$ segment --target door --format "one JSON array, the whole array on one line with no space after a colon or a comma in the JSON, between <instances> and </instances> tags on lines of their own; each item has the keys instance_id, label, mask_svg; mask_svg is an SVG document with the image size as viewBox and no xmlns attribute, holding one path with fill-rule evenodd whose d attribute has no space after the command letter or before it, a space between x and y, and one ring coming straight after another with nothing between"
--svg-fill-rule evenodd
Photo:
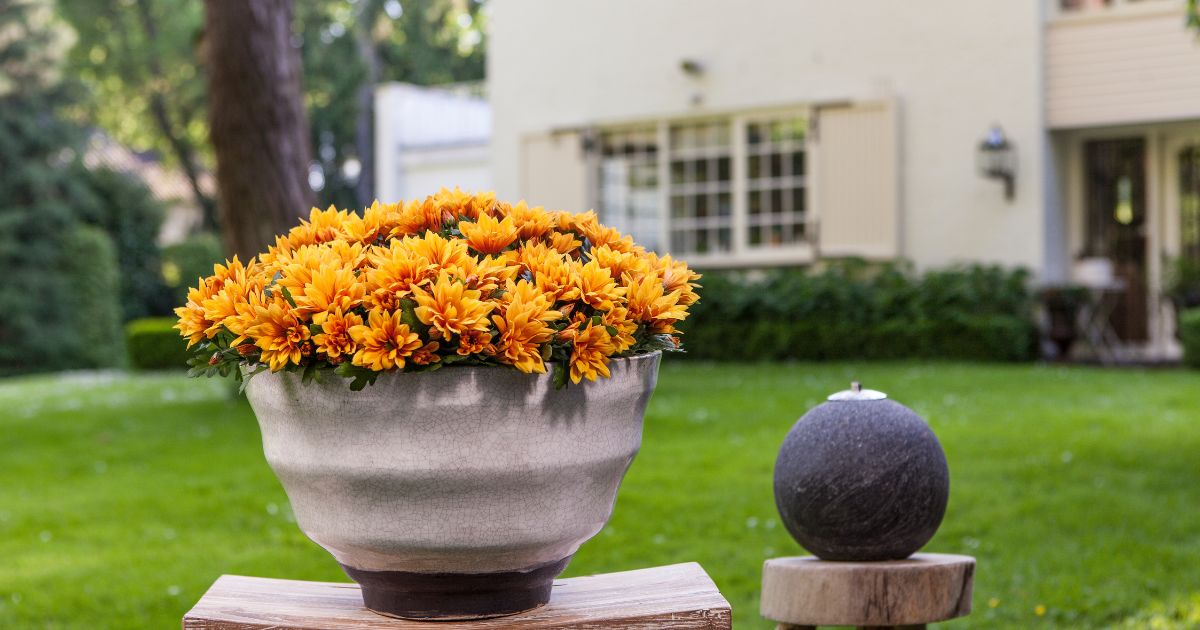
<instances>
[{"instance_id":1,"label":"door","mask_svg":"<svg viewBox=\"0 0 1200 630\"><path fill-rule=\"evenodd\" d=\"M1090 141L1084 145L1085 178L1084 183L1084 249L1080 256L1107 258L1112 261L1115 276L1124 285L1111 316L1111 324L1118 337L1124 342L1143 342L1148 340L1149 322L1147 270L1147 216L1146 141L1141 137Z\"/></svg>"},{"instance_id":2,"label":"door","mask_svg":"<svg viewBox=\"0 0 1200 630\"><path fill-rule=\"evenodd\" d=\"M1177 262L1182 258L1193 274L1200 269L1200 129L1189 134L1185 133L1170 135L1164 145L1165 183L1164 203L1165 207L1165 237L1163 245L1164 256L1167 266L1164 280L1168 291L1175 275Z\"/></svg>"}]
</instances>

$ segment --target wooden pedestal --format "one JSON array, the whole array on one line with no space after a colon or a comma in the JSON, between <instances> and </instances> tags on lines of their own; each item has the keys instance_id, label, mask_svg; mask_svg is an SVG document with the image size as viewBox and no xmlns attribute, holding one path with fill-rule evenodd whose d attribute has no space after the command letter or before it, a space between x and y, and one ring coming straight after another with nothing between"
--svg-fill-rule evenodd
<instances>
[{"instance_id":1,"label":"wooden pedestal","mask_svg":"<svg viewBox=\"0 0 1200 630\"><path fill-rule=\"evenodd\" d=\"M564 629L568 628L687 629L731 629L731 608L699 564L689 563L619 573L555 580L550 603L545 607L507 617L467 622L414 622L383 617L364 608L358 585L347 583L321 583L225 575L220 577L183 620L184 630L312 629L371 630L469 630L491 628Z\"/></svg>"},{"instance_id":2,"label":"wooden pedestal","mask_svg":"<svg viewBox=\"0 0 1200 630\"><path fill-rule=\"evenodd\" d=\"M906 560L878 562L830 562L811 557L793 557L770 559L764 565L761 615L779 623L779 629L802 629L820 626L847 625L862 628L924 628L926 624L957 618L970 614L975 560L966 556L938 554L915 554Z\"/></svg>"}]
</instances>

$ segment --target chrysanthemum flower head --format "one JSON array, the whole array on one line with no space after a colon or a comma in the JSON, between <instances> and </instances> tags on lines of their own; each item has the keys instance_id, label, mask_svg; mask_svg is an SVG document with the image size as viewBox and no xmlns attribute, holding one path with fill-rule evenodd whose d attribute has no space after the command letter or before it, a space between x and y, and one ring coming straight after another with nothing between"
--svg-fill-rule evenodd
<instances>
[{"instance_id":1,"label":"chrysanthemum flower head","mask_svg":"<svg viewBox=\"0 0 1200 630\"><path fill-rule=\"evenodd\" d=\"M352 359L354 365L377 371L383 371L404 367L407 358L423 345L418 335L402 322L401 312L391 312L377 308L370 311L367 324L355 325L349 328L349 332L358 349Z\"/></svg>"},{"instance_id":2,"label":"chrysanthemum flower head","mask_svg":"<svg viewBox=\"0 0 1200 630\"><path fill-rule=\"evenodd\" d=\"M461 335L469 331L485 331L488 326L488 315L496 306L494 302L482 300L481 291L469 289L462 280L443 271L429 289L419 288L414 291L413 296L418 304L414 312L421 322L435 330L438 338L448 338Z\"/></svg>"}]
</instances>

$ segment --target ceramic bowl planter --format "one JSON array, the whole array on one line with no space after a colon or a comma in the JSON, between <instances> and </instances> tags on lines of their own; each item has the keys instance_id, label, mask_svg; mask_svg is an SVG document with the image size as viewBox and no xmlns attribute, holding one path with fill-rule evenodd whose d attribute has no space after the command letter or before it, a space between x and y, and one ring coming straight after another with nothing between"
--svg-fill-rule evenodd
<instances>
[{"instance_id":1,"label":"ceramic bowl planter","mask_svg":"<svg viewBox=\"0 0 1200 630\"><path fill-rule=\"evenodd\" d=\"M246 391L260 425L266 458L284 486L302 531L332 554L351 578L361 584L366 607L387 615L420 619L471 619L511 614L547 603L553 581L581 544L599 532L610 516L620 483L640 445L644 410L656 383L659 352L611 361L611 377L555 390L550 374L526 374L496 366L454 367L421 374L386 373L364 391L351 391L343 379L303 384L299 373L262 373L251 378Z\"/></svg>"},{"instance_id":2,"label":"ceramic bowl planter","mask_svg":"<svg viewBox=\"0 0 1200 630\"><path fill-rule=\"evenodd\" d=\"M780 450L775 469L774 487L777 506L787 529L802 546L823 560L852 561L904 560L930 541L943 519L949 497L949 473L946 458L938 440L925 421L907 407L888 399L880 392L860 389L856 383L850 390L830 396L829 401L809 411L793 426Z\"/></svg>"}]
</instances>

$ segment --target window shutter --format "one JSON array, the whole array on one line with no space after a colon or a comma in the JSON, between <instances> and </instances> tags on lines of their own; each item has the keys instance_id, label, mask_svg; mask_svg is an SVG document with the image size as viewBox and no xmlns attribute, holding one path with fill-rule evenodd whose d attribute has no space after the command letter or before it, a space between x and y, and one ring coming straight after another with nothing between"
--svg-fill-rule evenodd
<instances>
[{"instance_id":1,"label":"window shutter","mask_svg":"<svg viewBox=\"0 0 1200 630\"><path fill-rule=\"evenodd\" d=\"M521 195L530 205L580 212L589 208L588 168L580 132L558 132L525 136L522 141L521 170Z\"/></svg>"},{"instance_id":2,"label":"window shutter","mask_svg":"<svg viewBox=\"0 0 1200 630\"><path fill-rule=\"evenodd\" d=\"M897 117L894 101L881 101L822 107L816 110L817 128L809 143L814 144L814 167L813 206L818 222L818 252L823 257L854 256L875 259L895 258L901 254L900 210L899 206Z\"/></svg>"}]
</instances>

